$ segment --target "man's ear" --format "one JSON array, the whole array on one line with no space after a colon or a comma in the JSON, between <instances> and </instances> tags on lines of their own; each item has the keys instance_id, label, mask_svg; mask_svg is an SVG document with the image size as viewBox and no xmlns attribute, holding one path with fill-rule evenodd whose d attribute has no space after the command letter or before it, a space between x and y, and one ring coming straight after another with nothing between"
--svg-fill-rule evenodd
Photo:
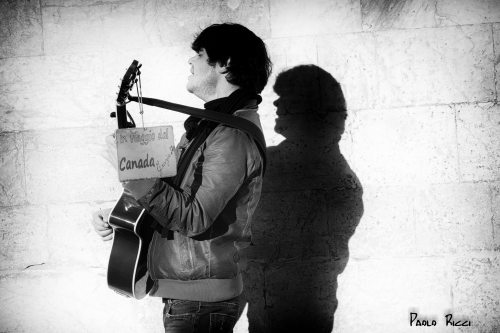
<instances>
[{"instance_id":1,"label":"man's ear","mask_svg":"<svg viewBox=\"0 0 500 333\"><path fill-rule=\"evenodd\" d=\"M217 69L220 74L224 74L228 73L228 67L230 66L230 62L231 60L229 57L227 61L225 64L219 63L218 64Z\"/></svg>"}]
</instances>

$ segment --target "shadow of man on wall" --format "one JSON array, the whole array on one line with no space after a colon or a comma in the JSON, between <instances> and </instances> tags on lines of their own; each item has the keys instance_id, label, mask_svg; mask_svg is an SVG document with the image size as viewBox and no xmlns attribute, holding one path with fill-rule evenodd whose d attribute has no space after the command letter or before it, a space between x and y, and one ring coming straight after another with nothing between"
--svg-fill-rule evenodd
<instances>
[{"instance_id":1,"label":"shadow of man on wall","mask_svg":"<svg viewBox=\"0 0 500 333\"><path fill-rule=\"evenodd\" d=\"M273 87L279 98L273 103L277 107L275 131L286 138L280 145L268 147L268 164L260 203L253 220L253 244L243 252L246 259L246 267L243 274L245 282L245 297L248 303L249 332L332 332L336 303L337 277L345 268L349 258L348 241L354 233L363 213L362 188L358 179L340 152L339 143L343 132L347 113L345 100L339 83L326 71L315 65L301 65L279 74Z\"/></svg>"}]
</instances>

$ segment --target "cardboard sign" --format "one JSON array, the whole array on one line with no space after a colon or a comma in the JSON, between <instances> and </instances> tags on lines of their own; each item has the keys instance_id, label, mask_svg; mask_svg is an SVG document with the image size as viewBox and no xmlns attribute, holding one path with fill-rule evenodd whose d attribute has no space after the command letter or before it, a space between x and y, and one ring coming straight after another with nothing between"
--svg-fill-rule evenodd
<instances>
[{"instance_id":1,"label":"cardboard sign","mask_svg":"<svg viewBox=\"0 0 500 333\"><path fill-rule=\"evenodd\" d=\"M175 149L172 126L155 126L157 127L117 129L115 135L117 147L118 174L120 182L131 180L154 178L159 178L175 176L176 172L176 162Z\"/></svg>"}]
</instances>

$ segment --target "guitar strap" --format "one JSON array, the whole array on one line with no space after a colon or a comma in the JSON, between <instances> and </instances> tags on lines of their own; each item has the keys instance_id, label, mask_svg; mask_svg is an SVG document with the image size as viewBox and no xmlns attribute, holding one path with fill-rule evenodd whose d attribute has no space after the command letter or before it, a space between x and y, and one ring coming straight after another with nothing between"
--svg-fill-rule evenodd
<instances>
[{"instance_id":1,"label":"guitar strap","mask_svg":"<svg viewBox=\"0 0 500 333\"><path fill-rule=\"evenodd\" d=\"M201 109L187 106L170 102L152 98L142 97L140 101L144 104L171 110L197 117L220 123L242 130L251 136L256 143L263 160L263 171L265 174L266 164L266 144L264 136L262 132L257 125L246 119L239 117L210 110ZM129 96L130 101L138 102L138 98L134 96Z\"/></svg>"}]
</instances>

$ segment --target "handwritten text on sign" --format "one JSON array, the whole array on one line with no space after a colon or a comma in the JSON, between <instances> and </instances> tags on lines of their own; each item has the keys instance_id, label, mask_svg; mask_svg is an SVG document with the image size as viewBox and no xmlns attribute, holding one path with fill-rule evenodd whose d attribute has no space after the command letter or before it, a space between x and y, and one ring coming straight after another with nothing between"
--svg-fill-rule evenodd
<instances>
[{"instance_id":1,"label":"handwritten text on sign","mask_svg":"<svg viewBox=\"0 0 500 333\"><path fill-rule=\"evenodd\" d=\"M176 164L175 149L172 126L157 126L155 127L117 129L115 135L117 146L118 170L119 180L124 181L141 179L169 177L176 175Z\"/></svg>"}]
</instances>

